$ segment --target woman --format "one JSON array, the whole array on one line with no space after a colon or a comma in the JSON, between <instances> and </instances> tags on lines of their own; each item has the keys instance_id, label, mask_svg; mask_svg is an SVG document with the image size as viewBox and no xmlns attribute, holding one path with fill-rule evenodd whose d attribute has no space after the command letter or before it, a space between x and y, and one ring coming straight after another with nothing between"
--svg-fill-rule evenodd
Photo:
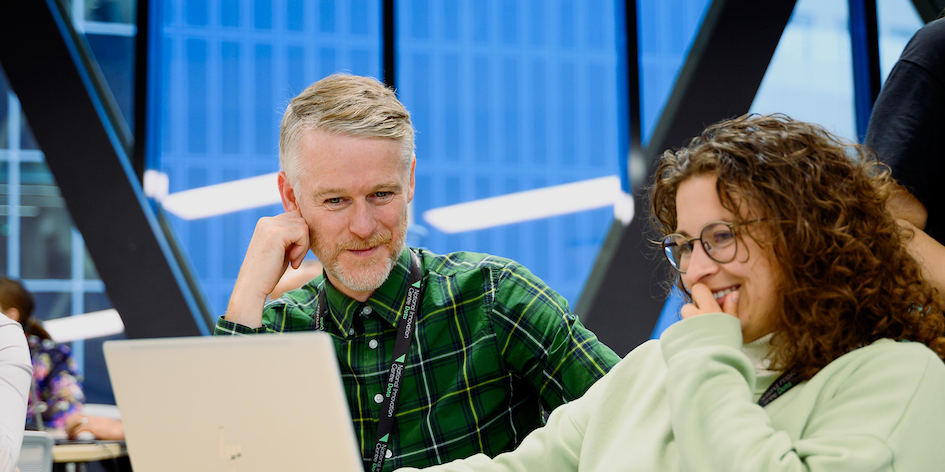
<instances>
[{"instance_id":1,"label":"woman","mask_svg":"<svg viewBox=\"0 0 945 472\"><path fill-rule=\"evenodd\" d=\"M445 471L624 471L941 470L945 454L939 443L945 435L945 412L941 399L945 389L945 322L937 292L923 279L917 262L904 250L905 235L884 207L893 183L864 147L844 144L819 127L777 116L743 117L711 126L681 151L665 153L657 169L651 204L652 219L662 236L661 246L690 302L682 308L683 320L668 328L659 340L640 345L581 398L554 411L547 425L532 433L515 451L491 458L481 455L430 469Z\"/></svg>"},{"instance_id":2,"label":"woman","mask_svg":"<svg viewBox=\"0 0 945 472\"><path fill-rule=\"evenodd\" d=\"M29 390L31 369L28 349L20 327L16 322L0 315L0 472L6 472L14 470L18 459L23 435L23 428L27 407L27 399Z\"/></svg>"},{"instance_id":3,"label":"woman","mask_svg":"<svg viewBox=\"0 0 945 472\"><path fill-rule=\"evenodd\" d=\"M86 416L80 413L85 399L77 367L68 346L56 343L32 316L35 304L33 297L19 282L0 276L0 311L8 318L21 324L26 334L33 368L33 379L26 416L26 429L57 429L74 438L85 432L100 439L123 439L123 429L120 421L102 417Z\"/></svg>"},{"instance_id":4,"label":"woman","mask_svg":"<svg viewBox=\"0 0 945 472\"><path fill-rule=\"evenodd\" d=\"M55 343L41 326L31 317L35 304L32 296L19 282L0 276L0 310L6 317L19 322L26 333L33 367L33 386L30 393L26 429L64 429L68 418L82 409L84 398L79 372L68 346Z\"/></svg>"}]
</instances>

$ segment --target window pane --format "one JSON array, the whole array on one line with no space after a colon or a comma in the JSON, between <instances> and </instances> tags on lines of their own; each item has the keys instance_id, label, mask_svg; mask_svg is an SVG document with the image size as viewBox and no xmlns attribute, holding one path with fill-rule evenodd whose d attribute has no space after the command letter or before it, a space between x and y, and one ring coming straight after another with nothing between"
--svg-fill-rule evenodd
<instances>
[{"instance_id":1,"label":"window pane","mask_svg":"<svg viewBox=\"0 0 945 472\"><path fill-rule=\"evenodd\" d=\"M380 0L269 1L271 0L198 2L163 0L164 28L160 46L163 63L160 72L164 104L161 108L163 150L154 170L166 179L166 191L173 196L176 192L278 172L278 129L286 103L309 84L329 74L342 71L381 77ZM213 312L222 316L257 219L283 212L280 203L256 208L187 220L170 211L170 222L200 282ZM276 193L274 185L262 192Z\"/></svg>"},{"instance_id":2,"label":"window pane","mask_svg":"<svg viewBox=\"0 0 945 472\"><path fill-rule=\"evenodd\" d=\"M641 128L644 144L648 141L657 123L704 18L705 13L710 5L710 0L638 0L638 6L641 112L642 119Z\"/></svg>"},{"instance_id":3,"label":"window pane","mask_svg":"<svg viewBox=\"0 0 945 472\"><path fill-rule=\"evenodd\" d=\"M851 43L848 26L849 22L848 2L844 0L799 0L779 43L750 110L756 113L782 112L795 119L816 123L839 135L852 141L856 140Z\"/></svg>"},{"instance_id":4,"label":"window pane","mask_svg":"<svg viewBox=\"0 0 945 472\"><path fill-rule=\"evenodd\" d=\"M570 301L575 304L614 214L609 207L449 235L422 219L425 211L454 204L617 174L619 161L627 154L619 145L626 142L625 83L617 81L625 67L623 0L490 0L425 1L413 0L398 3L397 82L401 98L412 115L417 132L417 188L414 200L415 221L429 232L419 243L439 253L461 250L483 252L511 258L524 264Z\"/></svg>"},{"instance_id":5,"label":"window pane","mask_svg":"<svg viewBox=\"0 0 945 472\"><path fill-rule=\"evenodd\" d=\"M907 42L923 24L923 23L911 0L877 0L879 39L879 48L882 80L884 83L892 68L898 60Z\"/></svg>"}]
</instances>

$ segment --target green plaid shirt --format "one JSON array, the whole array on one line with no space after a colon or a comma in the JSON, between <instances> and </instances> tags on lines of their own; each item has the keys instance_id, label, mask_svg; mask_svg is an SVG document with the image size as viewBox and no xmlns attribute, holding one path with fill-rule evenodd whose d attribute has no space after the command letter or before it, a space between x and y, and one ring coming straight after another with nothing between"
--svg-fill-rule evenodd
<instances>
[{"instance_id":1,"label":"green plaid shirt","mask_svg":"<svg viewBox=\"0 0 945 472\"><path fill-rule=\"evenodd\" d=\"M567 301L519 263L499 257L463 252L439 255L420 249L413 249L421 258L423 270L423 296L416 331L405 365L405 373L384 470L435 465L481 453L491 456L514 449L528 433L543 423L542 413L581 396L587 388L620 360L616 354L604 345L569 312ZM333 337L355 429L364 459L372 457L381 402L383 398L396 334L396 322L406 296L410 258L405 249L386 282L364 303L348 298L319 276L301 288L265 304L262 328L252 329L220 318L214 333L218 335L229 335L313 330L319 290L327 289L326 298L331 316L327 332Z\"/></svg>"}]
</instances>

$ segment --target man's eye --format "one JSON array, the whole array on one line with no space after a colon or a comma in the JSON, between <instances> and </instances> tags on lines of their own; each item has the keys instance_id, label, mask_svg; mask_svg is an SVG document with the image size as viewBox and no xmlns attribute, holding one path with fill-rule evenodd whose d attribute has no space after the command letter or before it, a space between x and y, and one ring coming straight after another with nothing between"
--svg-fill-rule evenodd
<instances>
[{"instance_id":1,"label":"man's eye","mask_svg":"<svg viewBox=\"0 0 945 472\"><path fill-rule=\"evenodd\" d=\"M328 204L337 205L335 204L340 204L342 201L343 200L339 197L334 197L336 198L330 198L325 201Z\"/></svg>"}]
</instances>

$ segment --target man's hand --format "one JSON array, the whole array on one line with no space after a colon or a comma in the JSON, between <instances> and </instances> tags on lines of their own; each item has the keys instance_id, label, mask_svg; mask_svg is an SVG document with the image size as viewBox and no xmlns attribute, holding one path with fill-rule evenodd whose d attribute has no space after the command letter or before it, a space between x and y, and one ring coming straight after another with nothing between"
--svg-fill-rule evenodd
<instances>
[{"instance_id":1,"label":"man's hand","mask_svg":"<svg viewBox=\"0 0 945 472\"><path fill-rule=\"evenodd\" d=\"M701 283L695 283L691 289L691 293L693 302L684 305L681 309L681 315L683 319L709 313L716 313L723 312L738 318L737 307L739 292L735 291L728 293L722 300L722 306L715 300L710 289L705 285Z\"/></svg>"},{"instance_id":2,"label":"man's hand","mask_svg":"<svg viewBox=\"0 0 945 472\"><path fill-rule=\"evenodd\" d=\"M274 217L264 217L258 221L232 293L225 317L229 321L241 324L251 328L259 328L262 324L262 309L267 296L275 287L290 263L297 270L310 247L309 228L299 211L295 209Z\"/></svg>"}]
</instances>

